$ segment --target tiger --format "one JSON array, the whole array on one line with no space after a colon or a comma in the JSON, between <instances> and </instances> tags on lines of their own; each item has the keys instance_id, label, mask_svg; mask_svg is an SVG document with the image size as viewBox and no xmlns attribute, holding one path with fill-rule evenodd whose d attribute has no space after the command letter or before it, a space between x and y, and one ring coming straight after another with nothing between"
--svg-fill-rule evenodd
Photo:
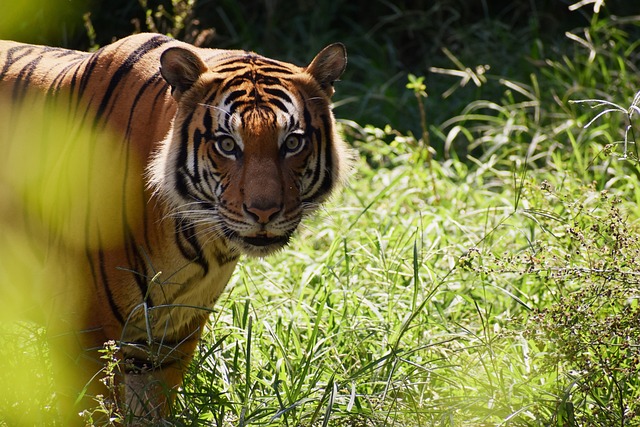
<instances>
[{"instance_id":1,"label":"tiger","mask_svg":"<svg viewBox=\"0 0 640 427\"><path fill-rule=\"evenodd\" d=\"M322 49L304 68L247 51L196 47L161 34L143 33L122 38L91 53L8 41L0 41L0 142L3 152L0 170L0 246L14 248L26 237L29 253L24 270L27 282L42 282L39 304L20 306L46 324L53 349L52 362L78 381L59 393L74 403L80 390L87 390L84 398L104 392L96 374L104 364L99 352L107 342L117 343L118 370L116 399L129 415L128 421L164 419L168 413L213 307L228 283L240 256L264 257L286 247L302 220L320 207L345 182L354 156L338 131L331 105L335 82L341 77L347 64L346 46L337 42ZM0 252L0 297L7 305L17 279L3 274L17 258Z\"/></svg>"}]
</instances>

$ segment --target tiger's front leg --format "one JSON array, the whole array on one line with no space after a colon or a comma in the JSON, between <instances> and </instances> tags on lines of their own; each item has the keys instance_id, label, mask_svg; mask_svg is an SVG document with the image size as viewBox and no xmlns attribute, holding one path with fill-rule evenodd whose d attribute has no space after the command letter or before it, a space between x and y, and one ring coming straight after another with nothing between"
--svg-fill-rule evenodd
<instances>
[{"instance_id":1,"label":"tiger's front leg","mask_svg":"<svg viewBox=\"0 0 640 427\"><path fill-rule=\"evenodd\" d=\"M156 351L155 361L128 358L125 350L123 362L125 367L120 401L124 403L125 421L127 425L144 425L162 420L169 414L176 394L183 381L183 376L191 361L201 334L205 321L194 331L189 338L174 346L164 345L152 351Z\"/></svg>"},{"instance_id":2,"label":"tiger's front leg","mask_svg":"<svg viewBox=\"0 0 640 427\"><path fill-rule=\"evenodd\" d=\"M182 384L182 379L188 360L184 360L184 365L177 362L171 366L153 369L144 368L136 372L129 372L125 374L123 387L125 408L125 419L135 425L137 421L143 424L151 420L156 421L164 419L170 412L171 406L178 388Z\"/></svg>"}]
</instances>

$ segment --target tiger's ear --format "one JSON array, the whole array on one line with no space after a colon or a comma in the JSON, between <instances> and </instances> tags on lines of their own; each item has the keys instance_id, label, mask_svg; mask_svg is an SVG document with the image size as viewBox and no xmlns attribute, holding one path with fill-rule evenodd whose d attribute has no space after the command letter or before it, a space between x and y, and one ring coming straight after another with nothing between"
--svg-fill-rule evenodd
<instances>
[{"instance_id":1,"label":"tiger's ear","mask_svg":"<svg viewBox=\"0 0 640 427\"><path fill-rule=\"evenodd\" d=\"M330 98L334 92L333 84L342 74L346 68L347 60L346 47L341 43L334 43L324 48L312 61L304 70L315 78Z\"/></svg>"},{"instance_id":2,"label":"tiger's ear","mask_svg":"<svg viewBox=\"0 0 640 427\"><path fill-rule=\"evenodd\" d=\"M160 58L160 72L164 79L168 82L172 89L172 94L176 100L196 82L201 75L209 69L197 54L190 50L179 47L173 47L164 51Z\"/></svg>"}]
</instances>

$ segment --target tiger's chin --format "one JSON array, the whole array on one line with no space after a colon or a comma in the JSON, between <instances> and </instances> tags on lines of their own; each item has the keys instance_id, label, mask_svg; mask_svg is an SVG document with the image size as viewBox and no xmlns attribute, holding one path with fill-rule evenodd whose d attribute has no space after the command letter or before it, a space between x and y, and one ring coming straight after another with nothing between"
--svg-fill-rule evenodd
<instances>
[{"instance_id":1,"label":"tiger's chin","mask_svg":"<svg viewBox=\"0 0 640 427\"><path fill-rule=\"evenodd\" d=\"M278 235L272 235L267 233L243 236L235 232L229 232L226 236L233 245L241 252L249 256L258 257L264 257L274 253L284 248L289 242L292 234Z\"/></svg>"}]
</instances>

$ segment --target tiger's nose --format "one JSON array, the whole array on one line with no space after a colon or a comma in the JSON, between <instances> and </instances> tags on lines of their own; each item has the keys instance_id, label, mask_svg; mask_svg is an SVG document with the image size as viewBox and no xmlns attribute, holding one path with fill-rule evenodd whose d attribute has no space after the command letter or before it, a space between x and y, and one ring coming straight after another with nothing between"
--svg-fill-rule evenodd
<instances>
[{"instance_id":1,"label":"tiger's nose","mask_svg":"<svg viewBox=\"0 0 640 427\"><path fill-rule=\"evenodd\" d=\"M260 224L264 225L268 223L282 210L282 206L264 206L254 205L248 206L243 204L244 210Z\"/></svg>"}]
</instances>

